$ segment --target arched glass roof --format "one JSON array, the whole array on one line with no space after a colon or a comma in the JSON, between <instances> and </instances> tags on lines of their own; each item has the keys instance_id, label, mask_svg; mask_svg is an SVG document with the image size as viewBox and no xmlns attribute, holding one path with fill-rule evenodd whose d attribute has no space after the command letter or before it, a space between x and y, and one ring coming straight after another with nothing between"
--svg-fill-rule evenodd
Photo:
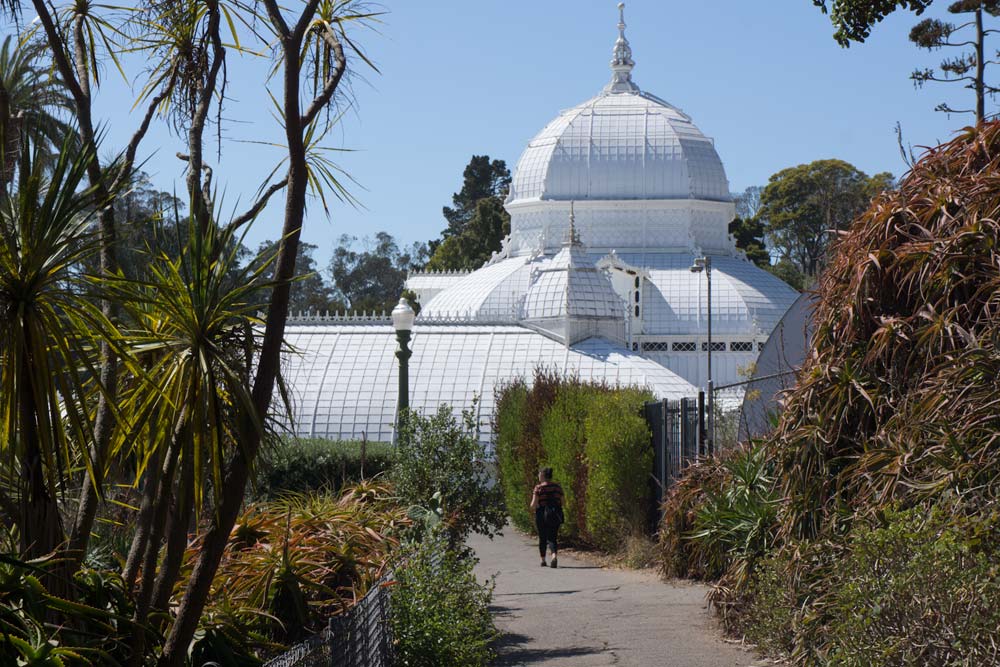
<instances>
[{"instance_id":1,"label":"arched glass roof","mask_svg":"<svg viewBox=\"0 0 1000 667\"><path fill-rule=\"evenodd\" d=\"M410 407L426 413L446 403L458 411L474 408L484 442L490 439L495 386L521 376L530 380L536 367L555 369L586 381L602 381L614 385L637 385L649 388L657 397L676 399L695 395L698 389L664 367L605 340L593 337L569 348L539 333L515 325L418 325L413 331L410 367ZM293 351L285 355L282 371L290 392L295 419L294 429L300 436L339 439L360 439L363 431L372 441L391 441L396 410L398 374L395 333L390 324L330 324L289 325L285 337Z\"/></svg>"}]
</instances>

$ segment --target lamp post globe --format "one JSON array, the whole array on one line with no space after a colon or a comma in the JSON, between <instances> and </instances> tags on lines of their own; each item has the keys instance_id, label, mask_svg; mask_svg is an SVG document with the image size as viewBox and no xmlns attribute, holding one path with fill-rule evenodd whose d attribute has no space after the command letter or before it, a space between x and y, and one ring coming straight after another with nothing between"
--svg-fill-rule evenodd
<instances>
[{"instance_id":1,"label":"lamp post globe","mask_svg":"<svg viewBox=\"0 0 1000 667\"><path fill-rule=\"evenodd\" d=\"M694 273L705 272L707 283L707 374L708 424L706 442L707 454L712 455L714 448L714 383L712 373L712 353L713 349L712 332L712 282L711 277L712 265L710 256L705 255L695 258L690 270Z\"/></svg>"},{"instance_id":2,"label":"lamp post globe","mask_svg":"<svg viewBox=\"0 0 1000 667\"><path fill-rule=\"evenodd\" d=\"M405 298L401 298L398 304L393 308L391 315L393 326L395 330L398 343L398 348L396 352L396 356L399 362L399 374L397 412L397 432L406 412L409 408L408 391L408 363L412 353L409 347L412 329L417 315Z\"/></svg>"}]
</instances>

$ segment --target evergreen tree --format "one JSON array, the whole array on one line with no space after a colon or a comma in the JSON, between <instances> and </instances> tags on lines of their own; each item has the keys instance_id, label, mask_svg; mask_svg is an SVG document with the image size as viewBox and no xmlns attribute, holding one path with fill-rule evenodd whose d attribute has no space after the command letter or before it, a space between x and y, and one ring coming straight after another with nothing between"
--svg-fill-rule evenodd
<instances>
[{"instance_id":1,"label":"evergreen tree","mask_svg":"<svg viewBox=\"0 0 1000 667\"><path fill-rule=\"evenodd\" d=\"M452 195L452 207L443 207L443 213L448 225L442 233L442 238L429 244L432 255L426 266L431 270L470 270L478 268L491 257L492 253L500 250L502 239L510 233L510 216L502 206L512 180L504 160L491 160L489 156L474 156L464 170L462 190Z\"/></svg>"}]
</instances>

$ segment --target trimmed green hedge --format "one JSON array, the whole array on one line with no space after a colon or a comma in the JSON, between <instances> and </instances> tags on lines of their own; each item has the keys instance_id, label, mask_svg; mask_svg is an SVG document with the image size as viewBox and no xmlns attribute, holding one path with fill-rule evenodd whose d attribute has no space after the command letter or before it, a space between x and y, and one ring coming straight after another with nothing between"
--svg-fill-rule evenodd
<instances>
[{"instance_id":1,"label":"trimmed green hedge","mask_svg":"<svg viewBox=\"0 0 1000 667\"><path fill-rule=\"evenodd\" d=\"M590 543L605 549L616 549L629 534L644 531L652 500L649 481L653 458L650 432L641 414L643 403L654 399L648 392L634 388L619 389L562 378L552 373L538 371L530 388L520 380L500 390L494 417L495 446L501 483L512 522L522 530L534 531L534 517L529 507L530 495L540 467L551 466L565 493L564 505L566 520L561 533L564 537Z\"/></svg>"},{"instance_id":2,"label":"trimmed green hedge","mask_svg":"<svg viewBox=\"0 0 1000 667\"><path fill-rule=\"evenodd\" d=\"M639 412L649 395L643 392L629 389L603 393L591 401L585 422L587 477L586 527L592 543L606 550L616 550L627 535L644 529L651 499L649 477L653 468L653 454L650 429Z\"/></svg>"},{"instance_id":3,"label":"trimmed green hedge","mask_svg":"<svg viewBox=\"0 0 1000 667\"><path fill-rule=\"evenodd\" d=\"M346 484L357 482L363 477L369 479L388 470L392 465L395 457L392 445L378 442L368 442L365 448L364 475L362 476L361 441L335 441L320 439L300 439L290 438L281 440L265 452L258 466L253 492L258 498L269 499L288 493L302 493L312 491L323 491L336 492Z\"/></svg>"}]
</instances>

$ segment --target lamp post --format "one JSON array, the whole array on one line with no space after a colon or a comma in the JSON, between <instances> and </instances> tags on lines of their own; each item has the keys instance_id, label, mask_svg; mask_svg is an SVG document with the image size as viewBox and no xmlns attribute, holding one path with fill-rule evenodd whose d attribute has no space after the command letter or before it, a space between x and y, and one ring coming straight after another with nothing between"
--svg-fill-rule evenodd
<instances>
[{"instance_id":1,"label":"lamp post","mask_svg":"<svg viewBox=\"0 0 1000 667\"><path fill-rule=\"evenodd\" d=\"M409 407L408 384L408 363L412 353L408 346L416 314L405 298L401 298L399 302L394 308L391 313L392 320L399 346L396 352L396 356L399 361L399 372L397 414L397 434L402 423L405 414Z\"/></svg>"},{"instance_id":2,"label":"lamp post","mask_svg":"<svg viewBox=\"0 0 1000 667\"><path fill-rule=\"evenodd\" d=\"M708 417L708 432L706 440L707 454L712 455L714 447L714 383L712 375L712 286L711 276L712 265L710 256L705 255L695 258L690 270L695 273L705 272L707 281L707 369Z\"/></svg>"}]
</instances>

